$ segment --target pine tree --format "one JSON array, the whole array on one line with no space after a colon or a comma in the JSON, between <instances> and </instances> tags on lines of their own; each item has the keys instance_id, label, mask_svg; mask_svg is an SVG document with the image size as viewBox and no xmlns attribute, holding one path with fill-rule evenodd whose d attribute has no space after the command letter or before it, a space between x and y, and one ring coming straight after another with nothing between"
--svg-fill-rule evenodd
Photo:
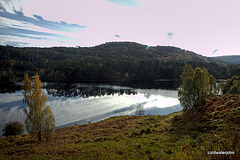
<instances>
[{"instance_id":1,"label":"pine tree","mask_svg":"<svg viewBox=\"0 0 240 160\"><path fill-rule=\"evenodd\" d=\"M24 93L23 103L27 103L28 109L25 108L24 111L27 116L26 120L25 121L25 126L27 130L32 136L35 135L37 136L39 141L41 141L43 133L46 134L44 135L50 135L50 133L45 133L43 132L53 132L54 130L55 124L55 120L49 106L46 106L47 98L44 93L41 89L43 85L39 79L39 78L38 74L36 74L33 81L33 86L31 80L28 76L27 74L26 74L23 81L24 85L24 90L23 95Z\"/></svg>"}]
</instances>

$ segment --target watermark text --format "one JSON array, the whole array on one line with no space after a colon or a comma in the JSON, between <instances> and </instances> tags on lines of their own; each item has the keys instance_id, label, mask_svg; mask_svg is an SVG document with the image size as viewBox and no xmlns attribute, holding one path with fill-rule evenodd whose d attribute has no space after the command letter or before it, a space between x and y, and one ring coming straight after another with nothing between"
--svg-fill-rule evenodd
<instances>
[{"instance_id":1,"label":"watermark text","mask_svg":"<svg viewBox=\"0 0 240 160\"><path fill-rule=\"evenodd\" d=\"M216 155L220 154L223 155L221 154L227 155L231 155L236 153L233 151L209 151L206 153L211 154L215 154Z\"/></svg>"}]
</instances>

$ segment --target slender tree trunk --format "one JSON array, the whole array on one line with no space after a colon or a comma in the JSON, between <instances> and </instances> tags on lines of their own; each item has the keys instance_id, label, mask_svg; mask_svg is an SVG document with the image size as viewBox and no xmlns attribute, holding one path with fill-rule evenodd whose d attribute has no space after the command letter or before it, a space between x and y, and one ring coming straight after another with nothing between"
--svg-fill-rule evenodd
<instances>
[{"instance_id":1,"label":"slender tree trunk","mask_svg":"<svg viewBox=\"0 0 240 160\"><path fill-rule=\"evenodd\" d=\"M42 140L41 133L42 135L41 130L41 129L39 129L38 132L38 140L41 141Z\"/></svg>"},{"instance_id":2,"label":"slender tree trunk","mask_svg":"<svg viewBox=\"0 0 240 160\"><path fill-rule=\"evenodd\" d=\"M41 141L41 132L38 132L38 140Z\"/></svg>"}]
</instances>

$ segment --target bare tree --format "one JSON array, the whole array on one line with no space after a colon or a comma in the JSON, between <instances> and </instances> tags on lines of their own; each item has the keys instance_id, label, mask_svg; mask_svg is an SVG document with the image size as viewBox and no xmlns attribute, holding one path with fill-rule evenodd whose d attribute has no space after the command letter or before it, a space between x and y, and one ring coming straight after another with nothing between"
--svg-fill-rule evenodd
<instances>
[{"instance_id":1,"label":"bare tree","mask_svg":"<svg viewBox=\"0 0 240 160\"><path fill-rule=\"evenodd\" d=\"M135 115L138 116L144 116L145 114L145 110L142 108L145 106L140 105L138 106L137 107L135 111Z\"/></svg>"}]
</instances>

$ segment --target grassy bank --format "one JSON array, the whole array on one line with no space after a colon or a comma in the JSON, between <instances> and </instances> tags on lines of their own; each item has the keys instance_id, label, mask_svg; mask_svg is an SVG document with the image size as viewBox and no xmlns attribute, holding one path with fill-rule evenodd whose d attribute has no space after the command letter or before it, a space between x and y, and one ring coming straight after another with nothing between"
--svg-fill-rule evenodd
<instances>
[{"instance_id":1,"label":"grassy bank","mask_svg":"<svg viewBox=\"0 0 240 160\"><path fill-rule=\"evenodd\" d=\"M179 112L163 116L128 116L114 117L95 123L67 127L56 130L55 135L49 142L39 142L28 135L24 135L15 137L0 138L0 159L202 159L240 159L240 95L223 95L217 96L209 97L205 105L199 107L196 111ZM208 154L209 151L231 151L235 153L230 155L222 154L220 155Z\"/></svg>"}]
</instances>

